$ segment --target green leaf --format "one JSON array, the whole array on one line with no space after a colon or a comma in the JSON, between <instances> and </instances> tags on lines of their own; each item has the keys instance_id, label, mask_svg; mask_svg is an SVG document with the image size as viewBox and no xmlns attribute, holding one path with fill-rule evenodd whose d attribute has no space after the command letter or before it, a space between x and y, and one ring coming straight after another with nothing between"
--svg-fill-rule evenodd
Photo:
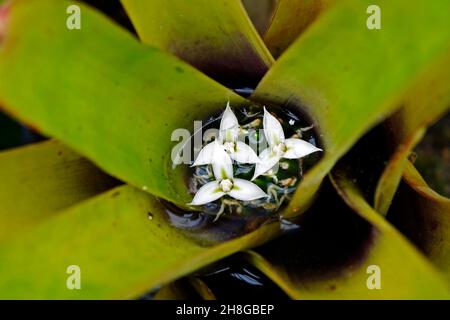
<instances>
[{"instance_id":1,"label":"green leaf","mask_svg":"<svg viewBox=\"0 0 450 320\"><path fill-rule=\"evenodd\" d=\"M379 212L385 216L394 196L394 194L400 182L402 173L407 163L407 159L413 149L423 137L428 126L441 117L444 113L450 109L450 70L450 53L438 61L433 68L430 68L430 72L422 77L426 81L420 81L406 94L402 104L402 108L385 121L385 125L389 138L388 142L390 150L392 150L390 158L378 182L375 195L374 208Z\"/></svg>"},{"instance_id":2,"label":"green leaf","mask_svg":"<svg viewBox=\"0 0 450 320\"><path fill-rule=\"evenodd\" d=\"M259 34L262 35L266 32L272 16L275 5L276 0L242 0L242 4L243 4L248 15Z\"/></svg>"},{"instance_id":3,"label":"green leaf","mask_svg":"<svg viewBox=\"0 0 450 320\"><path fill-rule=\"evenodd\" d=\"M449 299L450 295L449 288L443 280L441 274L437 272L409 241L399 232L373 209L368 204L354 184L344 172L337 170L332 175L332 181L336 189L343 199L352 209L378 229L386 238L385 246L387 251L391 252L393 261L392 266L397 268L397 272L392 269L392 289L395 289L394 283L397 282L398 287L401 282L399 281L404 279L405 283L405 287L411 286L411 294L420 297L433 297L438 299L442 298ZM380 259L386 260L389 265L389 252L384 252ZM403 271L405 275L400 275ZM411 281L409 285L406 281ZM412 280L408 277L414 277Z\"/></svg>"},{"instance_id":4,"label":"green leaf","mask_svg":"<svg viewBox=\"0 0 450 320\"><path fill-rule=\"evenodd\" d=\"M189 299L189 295L185 292L185 288L183 288L178 282L182 280L178 280L170 283L164 286L160 289L158 291L154 296L154 300L185 300Z\"/></svg>"},{"instance_id":5,"label":"green leaf","mask_svg":"<svg viewBox=\"0 0 450 320\"><path fill-rule=\"evenodd\" d=\"M154 296L154 300L185 300L192 299L192 295L193 288L191 288L190 284L186 283L187 282L185 278L177 280L165 285L160 289L158 291Z\"/></svg>"},{"instance_id":6,"label":"green leaf","mask_svg":"<svg viewBox=\"0 0 450 320\"><path fill-rule=\"evenodd\" d=\"M265 225L254 232L232 240L212 246L205 246L168 224L165 209L161 203L152 196L130 186L122 186L62 212L21 237L0 246L0 298L17 299L29 298L38 299L86 299L135 298L156 287L162 285L237 251L258 245L280 229L278 224ZM67 290L66 283L68 276L66 270L69 265L78 265L81 270L81 290Z\"/></svg>"},{"instance_id":7,"label":"green leaf","mask_svg":"<svg viewBox=\"0 0 450 320\"><path fill-rule=\"evenodd\" d=\"M369 206L360 193L344 175L334 172L332 180L342 199L337 195L332 196L333 189L328 183L324 191L326 197L318 200L311 210L304 214L300 222L300 229L261 247L247 253L247 259L283 289L287 294L296 299L448 299L450 295L442 277L426 259L397 231ZM379 267L381 289L369 289L366 283L372 284L371 277L374 273L372 265Z\"/></svg>"},{"instance_id":8,"label":"green leaf","mask_svg":"<svg viewBox=\"0 0 450 320\"><path fill-rule=\"evenodd\" d=\"M273 62L273 58L250 21L240 0L186 0L151 0L121 0L143 42L170 52L188 62L213 78L230 86L248 86L256 84L265 73Z\"/></svg>"},{"instance_id":9,"label":"green leaf","mask_svg":"<svg viewBox=\"0 0 450 320\"><path fill-rule=\"evenodd\" d=\"M0 216L0 243L14 238L29 231L38 224L55 215L58 211L102 192L117 185L117 181L103 173L85 159L58 142L54 141L47 141L0 153L0 201L1 205Z\"/></svg>"},{"instance_id":10,"label":"green leaf","mask_svg":"<svg viewBox=\"0 0 450 320\"><path fill-rule=\"evenodd\" d=\"M101 15L80 4L82 12L82 26L80 30L69 30L65 27L66 7L73 2L54 0L13 1L7 19L7 32L0 46L0 102L7 110L21 120L36 127L47 135L56 137L97 164L101 168L110 174L137 187L182 206L193 199L187 190L184 177L186 165L172 170L171 152L174 145L171 141L171 135L175 129L182 128L192 130L194 120L204 119L222 110L229 99L233 105L245 104L244 100L187 65L158 50L142 45L129 34Z\"/></svg>"},{"instance_id":11,"label":"green leaf","mask_svg":"<svg viewBox=\"0 0 450 320\"><path fill-rule=\"evenodd\" d=\"M214 295L204 281L197 277L193 276L188 276L190 277L185 277L172 282L164 286L155 294L154 299L157 300L198 300L199 298L203 300L216 300Z\"/></svg>"},{"instance_id":12,"label":"green leaf","mask_svg":"<svg viewBox=\"0 0 450 320\"><path fill-rule=\"evenodd\" d=\"M216 298L214 294L204 281L197 277L193 276L192 276L188 278L191 285L192 285L200 297L204 300L216 300Z\"/></svg>"},{"instance_id":13,"label":"green leaf","mask_svg":"<svg viewBox=\"0 0 450 320\"><path fill-rule=\"evenodd\" d=\"M286 271L281 264L276 264L271 262L260 254L252 250L248 250L242 253L243 258L249 263L254 266L265 275L285 292L290 298L295 299L300 299L303 295L299 294L298 290L295 285L290 279L289 275Z\"/></svg>"},{"instance_id":14,"label":"green leaf","mask_svg":"<svg viewBox=\"0 0 450 320\"><path fill-rule=\"evenodd\" d=\"M406 0L376 2L382 9L382 30L370 30L366 28L366 10L372 1L350 0L337 3L322 14L310 27L285 53L269 71L258 86L253 98L263 102L271 102L283 106L301 110L311 117L320 135L325 152L321 161L305 175L285 214L291 216L301 213L310 205L323 178L341 156L370 128L400 107L406 90L419 83L426 83L429 79L423 76L436 60L449 54L450 22L446 13L450 8L450 3L446 1L423 2L412 5Z\"/></svg>"},{"instance_id":15,"label":"green leaf","mask_svg":"<svg viewBox=\"0 0 450 320\"><path fill-rule=\"evenodd\" d=\"M446 276L448 285L450 286L450 199L443 197L432 190L423 179L419 173L410 162L407 162L403 175L403 181L394 199L393 205L388 212L387 219L391 222L417 246Z\"/></svg>"},{"instance_id":16,"label":"green leaf","mask_svg":"<svg viewBox=\"0 0 450 320\"><path fill-rule=\"evenodd\" d=\"M264 36L264 41L274 57L278 57L296 40L298 36L302 34L310 24L314 22L318 15L330 5L331 0L277 0L270 24Z\"/></svg>"}]
</instances>

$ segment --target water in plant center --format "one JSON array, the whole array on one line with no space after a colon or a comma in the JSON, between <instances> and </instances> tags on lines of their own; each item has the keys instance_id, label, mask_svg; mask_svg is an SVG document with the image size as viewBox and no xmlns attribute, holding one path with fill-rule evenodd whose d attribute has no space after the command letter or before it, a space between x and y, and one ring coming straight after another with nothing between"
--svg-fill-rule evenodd
<instances>
[{"instance_id":1,"label":"water in plant center","mask_svg":"<svg viewBox=\"0 0 450 320\"><path fill-rule=\"evenodd\" d=\"M200 211L187 212L170 205L167 211L170 222L175 226L186 231L203 242L214 242L227 240L252 231L268 221L279 221L279 213L289 202L302 178L305 171L318 161L321 154L317 152L300 159L291 159L283 158L270 170L252 180L255 170L255 164L233 162L233 177L254 182L268 196L250 201L238 200L227 195L216 200L202 205ZM263 124L264 111L261 105L254 104L244 107L232 106L233 111L239 123L239 140L246 143L259 155L268 145L265 136ZM291 138L301 139L315 146L318 144L313 126L303 117L289 109L266 105L266 110L277 119L281 125L286 139ZM190 193L194 196L200 188L215 179L211 164L192 167L188 167L187 182ZM204 122L203 132L219 129L222 113L212 116ZM213 141L218 135L204 136L202 147Z\"/></svg>"},{"instance_id":2,"label":"water in plant center","mask_svg":"<svg viewBox=\"0 0 450 320\"><path fill-rule=\"evenodd\" d=\"M219 217L223 215L268 215L276 212L289 201L298 184L302 177L303 169L303 159L283 159L274 168L254 180L257 185L269 195L269 197L250 201L241 201L229 197L225 197L211 203L204 205L204 212ZM263 109L259 106L253 105L248 107L236 108L234 111L241 125L239 137L254 149L259 154L268 146L264 135L263 124ZM313 133L312 126L301 122L300 118L287 110L283 111L268 107L269 111L275 116L282 125L286 138L300 138L310 142L315 145L316 141ZM190 183L190 191L194 194L201 187L214 179L210 165L193 167ZM251 164L235 162L234 177L250 180L254 174L255 165ZM219 120L209 123L205 130L217 127ZM213 139L204 142L210 143Z\"/></svg>"}]
</instances>

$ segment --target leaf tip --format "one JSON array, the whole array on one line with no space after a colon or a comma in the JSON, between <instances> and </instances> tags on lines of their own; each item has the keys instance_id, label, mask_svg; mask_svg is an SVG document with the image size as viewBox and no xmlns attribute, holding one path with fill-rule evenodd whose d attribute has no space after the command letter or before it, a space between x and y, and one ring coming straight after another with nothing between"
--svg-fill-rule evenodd
<instances>
[{"instance_id":1,"label":"leaf tip","mask_svg":"<svg viewBox=\"0 0 450 320\"><path fill-rule=\"evenodd\" d=\"M6 2L0 5L0 41L3 39L5 34L6 34L7 24L7 20L9 16L10 10L10 1L6 1Z\"/></svg>"}]
</instances>

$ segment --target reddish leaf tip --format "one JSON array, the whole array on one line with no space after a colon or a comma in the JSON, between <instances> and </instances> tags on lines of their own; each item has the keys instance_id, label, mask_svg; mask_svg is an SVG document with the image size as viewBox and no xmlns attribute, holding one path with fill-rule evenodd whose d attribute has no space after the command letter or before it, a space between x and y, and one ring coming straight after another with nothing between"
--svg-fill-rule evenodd
<instances>
[{"instance_id":1,"label":"reddish leaf tip","mask_svg":"<svg viewBox=\"0 0 450 320\"><path fill-rule=\"evenodd\" d=\"M10 9L10 1L8 1L1 5L0 6L0 40L3 38L6 32L7 19L9 15Z\"/></svg>"}]
</instances>

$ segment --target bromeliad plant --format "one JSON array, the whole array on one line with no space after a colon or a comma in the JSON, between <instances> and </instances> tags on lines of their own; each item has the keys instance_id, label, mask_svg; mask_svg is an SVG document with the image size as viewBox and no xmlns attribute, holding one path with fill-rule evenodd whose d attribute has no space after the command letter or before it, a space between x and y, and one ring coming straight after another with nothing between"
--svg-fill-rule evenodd
<instances>
[{"instance_id":1,"label":"bromeliad plant","mask_svg":"<svg viewBox=\"0 0 450 320\"><path fill-rule=\"evenodd\" d=\"M45 135L62 142L52 140L0 153L0 298L134 298L188 274L200 292L210 292L196 270L237 252L293 298L449 298L450 277L449 200L431 190L407 158L429 125L446 113L450 104L450 26L448 1L376 1L382 12L382 29L367 29L367 9L372 1L360 0L321 1L277 0L268 26L258 35L240 0L121 0L140 40L96 10L79 2L58 0L10 0L0 8L0 105L7 113ZM224 216L208 226L175 228L167 211L174 206L187 213L180 218L184 221L200 207L193 206L226 194L246 201L263 195L257 180L270 178L272 166L282 158L298 158L317 150L301 141L302 135L286 138L278 122L266 112L264 126L269 147L257 157L236 139L236 122L228 110L219 138L204 151L193 170L211 163L210 148L224 160L213 170L214 178L193 197L187 185L188 166L172 167L170 135L176 128L190 128L193 122L218 113L228 100L236 113L255 104L273 106L275 114L289 111L304 115L315 128L324 151L321 159L298 177L300 181L288 204L271 213L271 219L253 220L239 230L227 230L226 242L198 241L225 232L216 226L232 216ZM230 169L231 158L239 161L242 150L248 155L246 166L256 167L253 182L242 180ZM80 6L81 29L67 29L65 22L68 5ZM81 290L67 290L69 266L76 265L81 272ZM257 7L248 2L247 10L254 17ZM381 289L373 279L381 275ZM246 98L236 93L251 92Z\"/></svg>"}]
</instances>

